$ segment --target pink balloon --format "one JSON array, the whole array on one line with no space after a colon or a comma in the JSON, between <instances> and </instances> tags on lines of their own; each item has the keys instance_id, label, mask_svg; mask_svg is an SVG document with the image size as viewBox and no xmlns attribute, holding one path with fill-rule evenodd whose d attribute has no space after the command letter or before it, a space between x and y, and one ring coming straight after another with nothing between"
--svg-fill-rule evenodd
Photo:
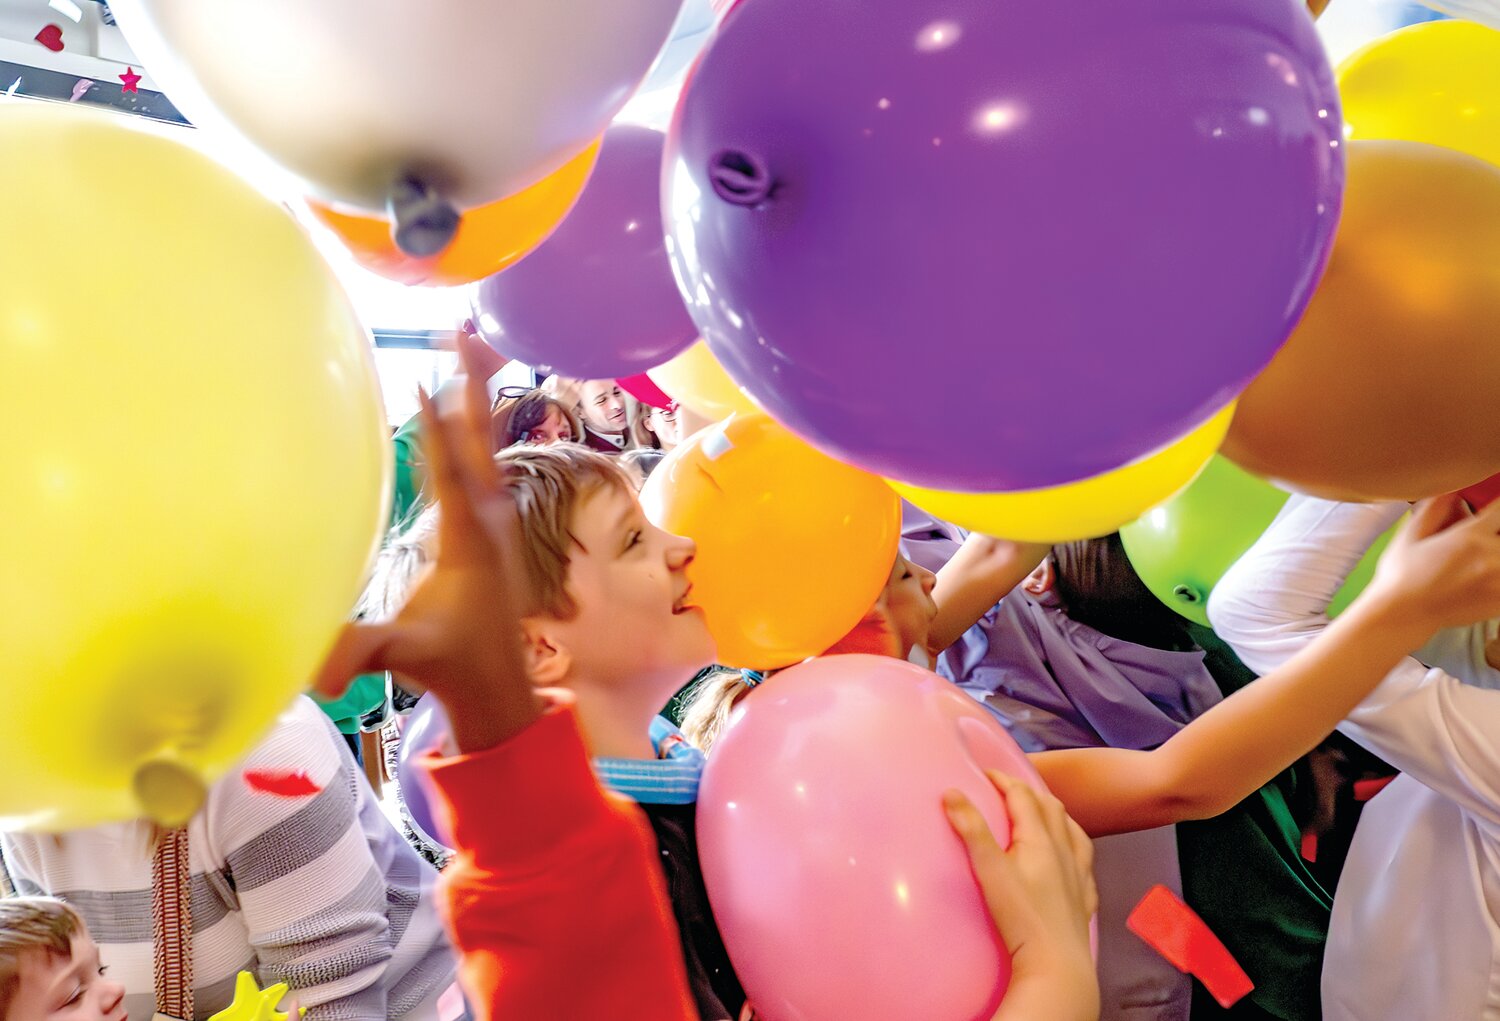
<instances>
[{"instance_id":1,"label":"pink balloon","mask_svg":"<svg viewBox=\"0 0 1500 1021\"><path fill-rule=\"evenodd\" d=\"M674 403L672 398L668 395L645 373L615 380L625 391L637 400L652 407L665 409Z\"/></svg>"},{"instance_id":2,"label":"pink balloon","mask_svg":"<svg viewBox=\"0 0 1500 1021\"><path fill-rule=\"evenodd\" d=\"M965 849L946 821L940 798L949 787L961 790L977 805L1004 847L1011 831L1003 802L982 771L991 767L1044 786L1019 747L985 710L943 678L903 661L868 655L840 655L817 659L782 672L749 694L714 747L701 787L697 821L700 855L711 904L737 973L758 1013L769 1021L972 1021L992 1015L1009 984L1010 962L972 874Z\"/></svg>"}]
</instances>

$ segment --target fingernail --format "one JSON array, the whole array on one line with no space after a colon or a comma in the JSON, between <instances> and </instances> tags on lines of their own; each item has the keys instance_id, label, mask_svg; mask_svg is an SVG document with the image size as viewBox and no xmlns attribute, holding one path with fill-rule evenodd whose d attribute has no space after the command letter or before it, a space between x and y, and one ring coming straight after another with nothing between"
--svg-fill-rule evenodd
<instances>
[{"instance_id":1,"label":"fingernail","mask_svg":"<svg viewBox=\"0 0 1500 1021\"><path fill-rule=\"evenodd\" d=\"M950 790L945 792L942 799L943 807L950 820L956 823L967 821L972 810L972 806L967 797L957 790Z\"/></svg>"}]
</instances>

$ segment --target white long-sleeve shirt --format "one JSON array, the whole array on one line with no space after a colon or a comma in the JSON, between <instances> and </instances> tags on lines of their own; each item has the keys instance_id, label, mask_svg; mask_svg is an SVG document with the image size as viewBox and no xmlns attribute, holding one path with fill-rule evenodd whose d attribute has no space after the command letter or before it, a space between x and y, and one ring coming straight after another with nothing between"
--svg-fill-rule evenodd
<instances>
[{"instance_id":1,"label":"white long-sleeve shirt","mask_svg":"<svg viewBox=\"0 0 1500 1021\"><path fill-rule=\"evenodd\" d=\"M436 874L386 821L368 784L330 721L308 698L298 698L240 768L212 785L205 807L188 826L192 892L195 1012L200 1020L228 1006L239 970L255 972L262 986L285 981L308 1009L307 1021L435 1021L438 1001L455 980L456 958L441 927L432 894ZM52 894L70 902L85 919L113 978L125 984L130 1018L150 1018L154 1011L152 904L153 828L137 821L60 834L3 834L3 856L19 894ZM243 780L244 771L304 772L322 791L309 797L288 798L254 791Z\"/></svg>"},{"instance_id":2,"label":"white long-sleeve shirt","mask_svg":"<svg viewBox=\"0 0 1500 1021\"><path fill-rule=\"evenodd\" d=\"M1335 897L1322 981L1325 1021L1500 1021L1500 690L1500 674L1485 660L1484 647L1497 631L1493 622L1447 631L1395 668L1339 729L1403 772L1364 809ZM1333 596L1371 542L1405 510L1405 504L1353 505L1293 496L1271 527L1217 585L1208 609L1214 627L1249 667L1263 674L1285 662L1323 630Z\"/></svg>"}]
</instances>

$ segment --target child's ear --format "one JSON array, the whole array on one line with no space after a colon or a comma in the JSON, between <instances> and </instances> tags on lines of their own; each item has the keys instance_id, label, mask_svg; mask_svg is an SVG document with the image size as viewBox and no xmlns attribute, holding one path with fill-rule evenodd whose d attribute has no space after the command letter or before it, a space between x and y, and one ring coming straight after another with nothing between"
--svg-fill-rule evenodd
<instances>
[{"instance_id":1,"label":"child's ear","mask_svg":"<svg viewBox=\"0 0 1500 1021\"><path fill-rule=\"evenodd\" d=\"M1024 590L1029 594L1036 596L1044 595L1053 589L1055 582L1055 571L1050 554L1032 572L1023 583Z\"/></svg>"},{"instance_id":2,"label":"child's ear","mask_svg":"<svg viewBox=\"0 0 1500 1021\"><path fill-rule=\"evenodd\" d=\"M534 618L526 618L521 621L522 635L522 653L529 682L535 687L563 687L571 668L571 655L546 625L545 621Z\"/></svg>"}]
</instances>

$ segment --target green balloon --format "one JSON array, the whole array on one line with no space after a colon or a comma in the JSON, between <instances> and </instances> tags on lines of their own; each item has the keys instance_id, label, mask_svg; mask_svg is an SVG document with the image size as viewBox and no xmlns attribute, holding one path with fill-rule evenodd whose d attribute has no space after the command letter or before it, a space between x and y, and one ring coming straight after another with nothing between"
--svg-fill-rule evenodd
<instances>
[{"instance_id":1,"label":"green balloon","mask_svg":"<svg viewBox=\"0 0 1500 1021\"><path fill-rule=\"evenodd\" d=\"M1224 574L1265 531L1288 498L1288 494L1216 455L1193 483L1175 497L1119 531L1132 566L1152 593L1171 609L1195 623L1210 626L1206 611L1209 595ZM1380 537L1361 561L1333 602L1329 613L1336 614L1348 606L1370 580L1379 557L1395 528Z\"/></svg>"}]
</instances>

